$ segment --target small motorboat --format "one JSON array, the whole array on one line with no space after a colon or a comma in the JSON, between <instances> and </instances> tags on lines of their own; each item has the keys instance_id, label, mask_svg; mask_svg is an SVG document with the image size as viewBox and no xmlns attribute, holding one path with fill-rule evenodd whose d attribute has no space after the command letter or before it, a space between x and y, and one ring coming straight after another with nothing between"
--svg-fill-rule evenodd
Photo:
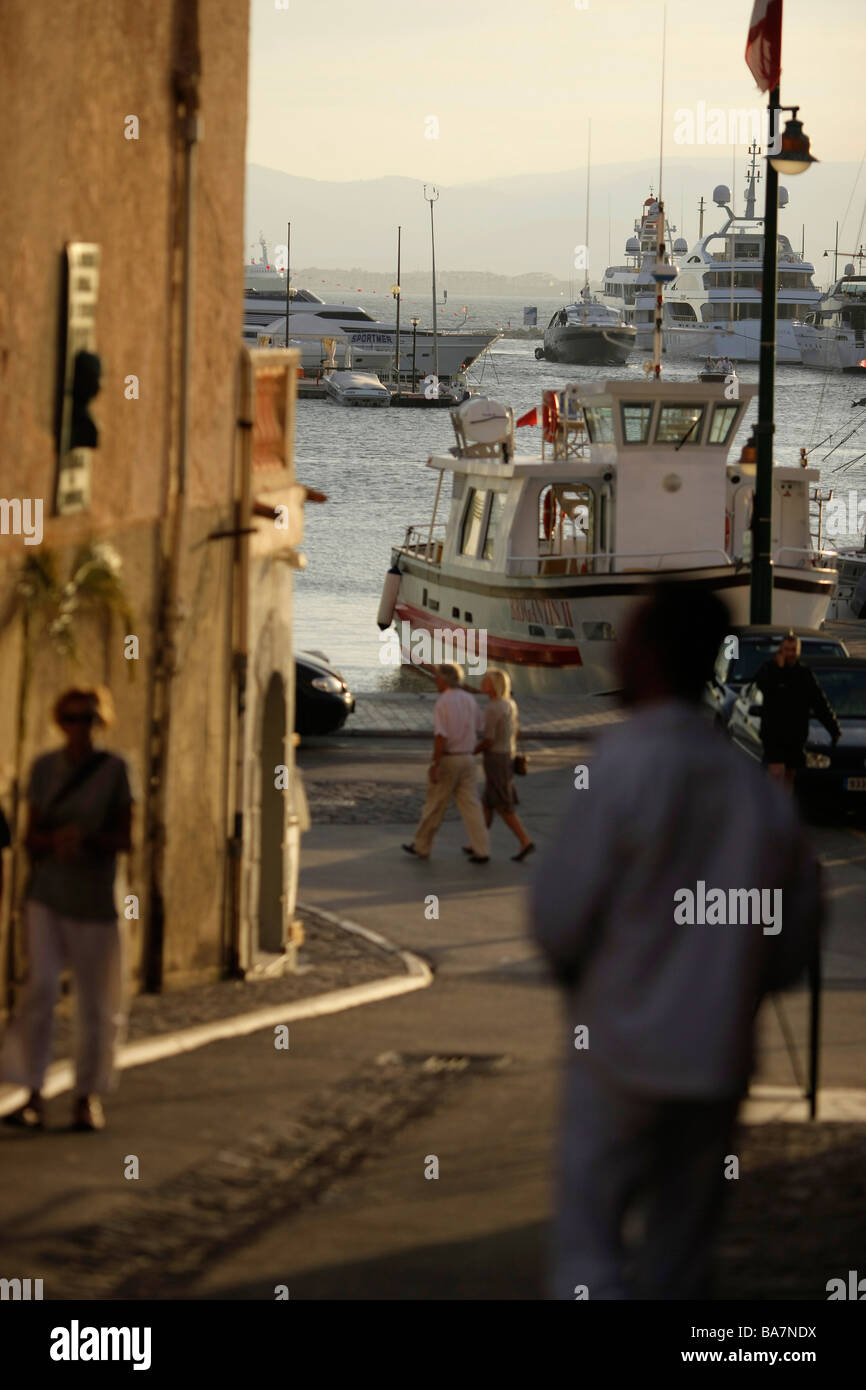
<instances>
[{"instance_id":1,"label":"small motorboat","mask_svg":"<svg viewBox=\"0 0 866 1390\"><path fill-rule=\"evenodd\" d=\"M698 380L705 383L725 383L729 377L737 377L733 364L729 358L718 358L707 356L704 367L698 374Z\"/></svg>"},{"instance_id":2,"label":"small motorboat","mask_svg":"<svg viewBox=\"0 0 866 1390\"><path fill-rule=\"evenodd\" d=\"M350 369L331 371L323 377L322 382L329 397L338 404L346 406L372 406L379 407L390 406L391 396L389 391L374 373Z\"/></svg>"}]
</instances>

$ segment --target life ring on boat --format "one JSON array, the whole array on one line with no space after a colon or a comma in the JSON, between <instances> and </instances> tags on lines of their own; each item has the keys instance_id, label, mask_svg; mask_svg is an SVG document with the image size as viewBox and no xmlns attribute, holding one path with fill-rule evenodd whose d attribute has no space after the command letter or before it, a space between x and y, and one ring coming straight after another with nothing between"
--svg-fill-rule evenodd
<instances>
[{"instance_id":1,"label":"life ring on boat","mask_svg":"<svg viewBox=\"0 0 866 1390\"><path fill-rule=\"evenodd\" d=\"M551 443L555 441L559 420L559 406L557 394L554 390L546 390L543 395L543 435L545 442Z\"/></svg>"}]
</instances>

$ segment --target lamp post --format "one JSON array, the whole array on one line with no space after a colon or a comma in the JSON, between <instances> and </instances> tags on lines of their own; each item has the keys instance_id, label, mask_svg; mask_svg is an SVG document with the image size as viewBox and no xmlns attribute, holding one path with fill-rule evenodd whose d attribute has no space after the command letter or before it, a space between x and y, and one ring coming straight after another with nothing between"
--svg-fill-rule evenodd
<instances>
[{"instance_id":1,"label":"lamp post","mask_svg":"<svg viewBox=\"0 0 866 1390\"><path fill-rule=\"evenodd\" d=\"M412 317L410 321L412 325L413 334L412 347L412 389L413 395L416 391L416 340L417 328L420 321L418 317Z\"/></svg>"},{"instance_id":2,"label":"lamp post","mask_svg":"<svg viewBox=\"0 0 866 1390\"><path fill-rule=\"evenodd\" d=\"M809 151L809 140L796 117L799 107L782 107L779 102L779 87L775 84L769 95L769 127L772 140L778 127L779 113L789 111L793 116L786 124L778 153L769 155L765 187L764 242L762 286L758 414L756 429L756 475L752 525L753 529L750 594L750 622L755 625L772 623L773 589L772 558L772 525L774 402L778 237L778 175L782 172L793 175L805 172L815 160Z\"/></svg>"},{"instance_id":3,"label":"lamp post","mask_svg":"<svg viewBox=\"0 0 866 1390\"><path fill-rule=\"evenodd\" d=\"M433 337L435 392L438 396L439 367L438 362L437 320L436 276L434 219L433 206L440 195L435 185L430 185L431 193L428 198L426 190L428 185L424 184L424 199L430 203L431 237L432 272Z\"/></svg>"}]
</instances>

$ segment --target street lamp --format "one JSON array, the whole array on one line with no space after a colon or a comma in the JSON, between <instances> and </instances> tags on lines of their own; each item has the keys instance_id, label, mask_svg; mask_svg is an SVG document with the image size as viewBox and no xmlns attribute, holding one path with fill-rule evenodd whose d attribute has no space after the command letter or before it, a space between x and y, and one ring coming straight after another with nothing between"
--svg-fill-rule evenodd
<instances>
[{"instance_id":1,"label":"street lamp","mask_svg":"<svg viewBox=\"0 0 866 1390\"><path fill-rule=\"evenodd\" d=\"M412 325L413 333L412 356L412 389L413 395L416 391L416 340L417 328L420 321L419 317L412 317L410 321Z\"/></svg>"},{"instance_id":2,"label":"street lamp","mask_svg":"<svg viewBox=\"0 0 866 1390\"><path fill-rule=\"evenodd\" d=\"M756 430L756 471L753 514L753 538L750 592L750 622L755 625L772 623L773 594L772 528L774 403L776 340L778 241L778 173L783 170L790 174L804 173L816 161L809 151L809 141L796 117L799 107L782 107L779 102L779 86L776 82L769 94L769 128L772 138L778 129L779 112L787 110L793 113L783 132L780 152L769 156L765 187L764 244L761 310L761 337L759 375L758 415Z\"/></svg>"},{"instance_id":3,"label":"street lamp","mask_svg":"<svg viewBox=\"0 0 866 1390\"><path fill-rule=\"evenodd\" d=\"M768 156L770 164L776 172L794 175L806 172L812 163L819 162L810 152L810 138L803 133L802 123L796 119L799 106L775 108L779 111L792 111L792 118L787 122L782 136L780 153Z\"/></svg>"}]
</instances>

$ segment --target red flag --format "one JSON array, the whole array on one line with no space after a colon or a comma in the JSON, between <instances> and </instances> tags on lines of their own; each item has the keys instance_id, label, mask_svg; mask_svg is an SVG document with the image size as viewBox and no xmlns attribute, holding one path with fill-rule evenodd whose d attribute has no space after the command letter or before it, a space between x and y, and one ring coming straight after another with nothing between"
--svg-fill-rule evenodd
<instances>
[{"instance_id":1,"label":"red flag","mask_svg":"<svg viewBox=\"0 0 866 1390\"><path fill-rule=\"evenodd\" d=\"M782 0L754 0L745 54L747 64L761 91L768 92L779 83L781 68Z\"/></svg>"},{"instance_id":2,"label":"red flag","mask_svg":"<svg viewBox=\"0 0 866 1390\"><path fill-rule=\"evenodd\" d=\"M537 408L533 408L515 421L515 427L530 426L534 426L538 424L538 413Z\"/></svg>"}]
</instances>

